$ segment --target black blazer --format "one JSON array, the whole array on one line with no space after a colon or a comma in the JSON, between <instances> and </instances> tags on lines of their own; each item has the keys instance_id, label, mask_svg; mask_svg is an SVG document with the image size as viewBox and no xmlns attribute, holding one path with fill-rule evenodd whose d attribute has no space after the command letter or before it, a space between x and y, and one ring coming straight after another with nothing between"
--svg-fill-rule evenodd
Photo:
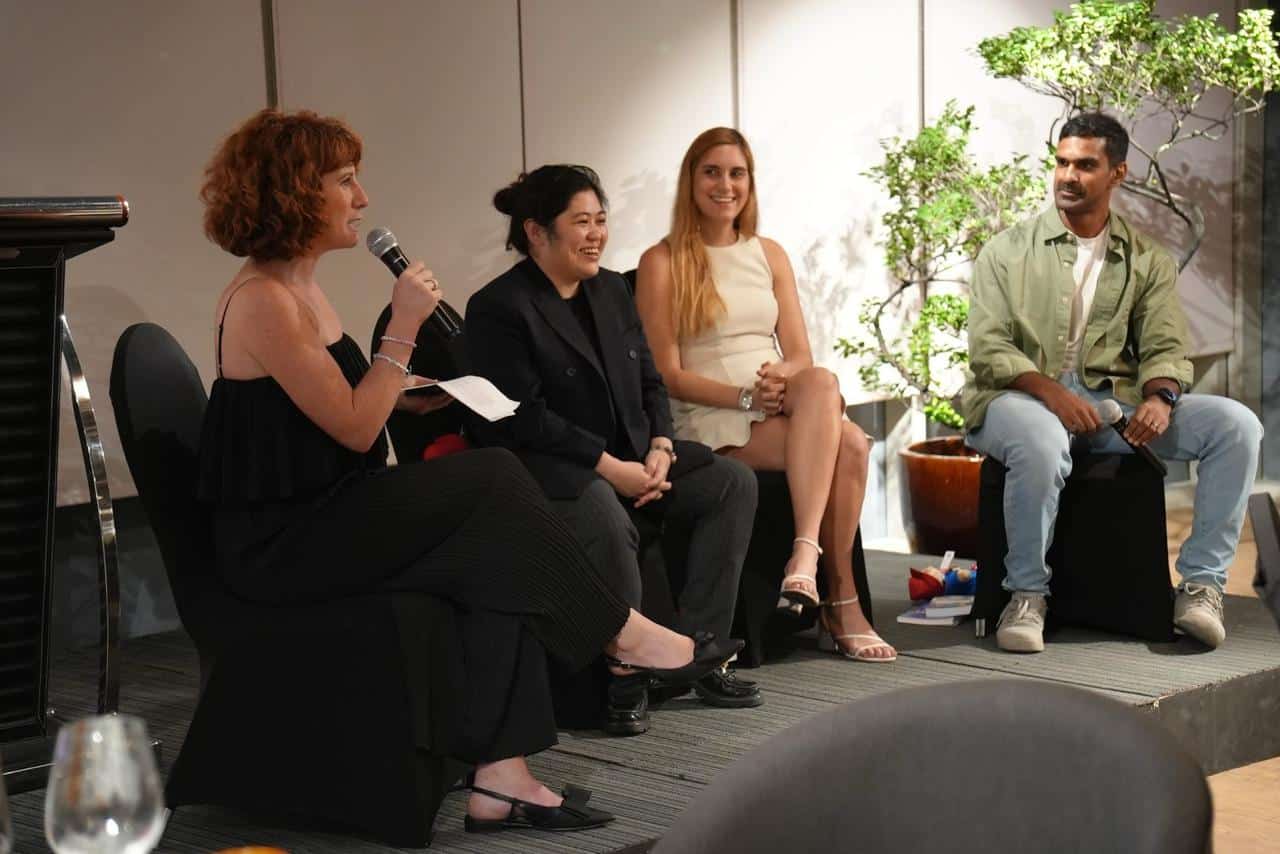
<instances>
[{"instance_id":1,"label":"black blazer","mask_svg":"<svg viewBox=\"0 0 1280 854\"><path fill-rule=\"evenodd\" d=\"M510 448L521 458L550 499L575 499L599 475L593 470L611 437L621 434L630 442L630 460L644 460L652 437L672 437L673 429L667 392L648 347L633 300L622 276L608 269L581 283L597 329L603 357L603 365L572 311L540 268L527 257L472 296L466 310L467 344L472 370L495 384L505 395L521 404L514 416L484 427L480 441Z\"/></svg>"}]
</instances>

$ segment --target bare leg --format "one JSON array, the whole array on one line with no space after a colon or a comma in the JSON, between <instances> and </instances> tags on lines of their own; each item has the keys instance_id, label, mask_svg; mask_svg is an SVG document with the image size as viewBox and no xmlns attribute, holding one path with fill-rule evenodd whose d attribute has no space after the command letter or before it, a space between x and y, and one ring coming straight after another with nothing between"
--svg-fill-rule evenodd
<instances>
[{"instance_id":1,"label":"bare leg","mask_svg":"<svg viewBox=\"0 0 1280 854\"><path fill-rule=\"evenodd\" d=\"M824 480L814 484L801 478L814 476L813 466L806 468L793 467L791 449L810 459L817 456L823 433L802 438L797 429L796 412L815 406L810 395L808 401L795 394L798 375L788 384L786 417L772 417L754 425L748 445L725 452L759 470L786 471L792 495L797 535L818 538L825 552L824 566L831 602L852 599L857 596L852 567L852 547L860 517L867 475L868 442L860 429L840 418L840 400L832 375L822 370L831 380L835 456ZM874 633L856 602L829 608L826 621L835 635ZM892 658L896 654L892 647L871 647L877 640L869 638L845 639L844 648L852 650L862 649L862 658ZM817 551L798 545L787 568L787 574L818 566ZM820 499L819 536L815 537L800 515Z\"/></svg>"},{"instance_id":2,"label":"bare leg","mask_svg":"<svg viewBox=\"0 0 1280 854\"><path fill-rule=\"evenodd\" d=\"M840 445L829 501L823 519L820 539L825 552L824 566L828 583L828 601L845 603L827 607L824 618L832 635L875 634L856 600L858 594L853 580L852 551L863 503L868 468L869 444L863 431L852 423L843 422ZM888 646L875 646L877 637L847 638L837 643L846 649L857 652L864 658L893 658L897 652Z\"/></svg>"},{"instance_id":3,"label":"bare leg","mask_svg":"<svg viewBox=\"0 0 1280 854\"><path fill-rule=\"evenodd\" d=\"M756 469L785 471L792 499L796 538L817 541L828 501L840 443L841 399L836 378L826 369L811 368L799 372L788 381L781 417L772 417L754 425L747 444L727 453ZM796 590L816 600L817 550L798 541L784 572L784 590Z\"/></svg>"},{"instance_id":4,"label":"bare leg","mask_svg":"<svg viewBox=\"0 0 1280 854\"><path fill-rule=\"evenodd\" d=\"M792 500L796 537L818 541L822 520L827 511L841 441L842 401L835 376L825 369L811 368L799 372L788 381L781 417L772 417L753 425L747 445L725 452L756 470L785 470ZM784 572L784 589L804 590L817 601L816 582L819 555L816 550L798 541Z\"/></svg>"}]
</instances>

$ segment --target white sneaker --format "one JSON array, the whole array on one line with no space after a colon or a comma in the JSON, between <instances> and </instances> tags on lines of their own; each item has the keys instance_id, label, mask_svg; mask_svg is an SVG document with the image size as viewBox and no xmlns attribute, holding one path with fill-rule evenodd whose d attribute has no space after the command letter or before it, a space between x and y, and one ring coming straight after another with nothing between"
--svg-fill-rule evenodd
<instances>
[{"instance_id":1,"label":"white sneaker","mask_svg":"<svg viewBox=\"0 0 1280 854\"><path fill-rule=\"evenodd\" d=\"M1045 594L1020 591L1016 591L1000 616L996 636L998 648L1006 651L1028 653L1044 651L1043 632L1047 607Z\"/></svg>"},{"instance_id":2,"label":"white sneaker","mask_svg":"<svg viewBox=\"0 0 1280 854\"><path fill-rule=\"evenodd\" d=\"M1174 605L1174 626L1212 648L1217 648L1223 641L1226 635L1223 621L1223 597L1221 592L1209 586L1187 582L1179 587Z\"/></svg>"}]
</instances>

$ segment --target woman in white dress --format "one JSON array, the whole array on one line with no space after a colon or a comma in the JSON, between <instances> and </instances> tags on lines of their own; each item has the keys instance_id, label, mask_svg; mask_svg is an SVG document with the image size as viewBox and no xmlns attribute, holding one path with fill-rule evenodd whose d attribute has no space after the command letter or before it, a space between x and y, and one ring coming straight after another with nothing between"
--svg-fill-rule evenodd
<instances>
[{"instance_id":1,"label":"woman in white dress","mask_svg":"<svg viewBox=\"0 0 1280 854\"><path fill-rule=\"evenodd\" d=\"M637 272L637 304L656 363L670 393L677 437L702 442L759 470L784 470L791 491L796 534L780 593L793 604L822 607L821 619L844 656L861 661L894 661L897 652L874 632L858 605L852 567L852 548L863 502L869 446L865 433L844 418L844 403L834 374L813 364L792 267L782 247L756 233L758 214L752 153L743 135L723 126L706 131L694 140L682 161L670 234L643 254ZM815 580L820 563L828 581L829 600L820 604Z\"/></svg>"}]
</instances>

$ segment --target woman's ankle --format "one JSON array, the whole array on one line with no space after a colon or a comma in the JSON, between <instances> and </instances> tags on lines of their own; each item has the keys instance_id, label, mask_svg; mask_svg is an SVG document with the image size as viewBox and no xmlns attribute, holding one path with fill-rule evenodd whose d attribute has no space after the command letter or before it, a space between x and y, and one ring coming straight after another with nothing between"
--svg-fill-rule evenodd
<instances>
[{"instance_id":1,"label":"woman's ankle","mask_svg":"<svg viewBox=\"0 0 1280 854\"><path fill-rule=\"evenodd\" d=\"M551 806L557 805L562 801L534 777L523 757L515 757L495 762L478 764L475 773L475 786L516 799ZM473 791L468 804L468 812L479 817L478 812L490 815L505 815L509 808L506 802Z\"/></svg>"}]
</instances>

